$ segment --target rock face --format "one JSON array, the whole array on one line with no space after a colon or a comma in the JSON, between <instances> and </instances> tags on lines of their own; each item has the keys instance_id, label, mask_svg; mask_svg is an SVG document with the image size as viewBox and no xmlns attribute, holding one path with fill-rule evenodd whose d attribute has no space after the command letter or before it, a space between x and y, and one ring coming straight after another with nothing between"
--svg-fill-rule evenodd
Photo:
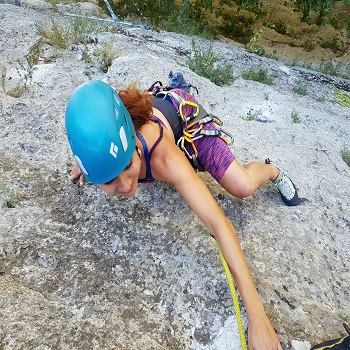
<instances>
[{"instance_id":1,"label":"rock face","mask_svg":"<svg viewBox=\"0 0 350 350\"><path fill-rule=\"evenodd\" d=\"M105 196L97 187L88 184L83 187L70 184L67 178L73 160L65 137L64 114L68 98L77 86L91 77L123 85L137 80L143 89L158 79L166 82L169 70L181 70L192 84L199 88L199 99L206 109L221 117L227 130L236 136L232 150L240 163L270 157L290 174L303 200L300 206L287 208L269 184L263 186L250 198L243 200L233 198L206 174L201 174L218 202L236 228L256 285L285 349L307 349L309 345L341 334L341 322L350 322L349 296L350 264L350 169L341 158L341 149L350 148L350 109L332 102L333 92L330 83L349 91L349 82L249 54L245 50L225 43L193 38L202 50L211 49L227 63L233 64L235 79L231 86L218 87L183 66L190 54L192 38L164 32L159 33L132 28L94 33L90 43L69 45L67 49L59 50L41 42L39 61L31 65L27 58L39 41L38 28L56 21L65 28L72 20L35 1L35 9L0 3L0 43L1 57L0 200L0 348L7 349L240 349L240 343L230 294L214 240L171 185L159 183L140 187L134 199L125 199ZM118 52L107 72L103 74L92 52L110 42ZM266 68L275 81L274 86L241 79L240 72L251 67ZM307 95L302 97L291 90L296 86L306 87ZM292 112L300 118L298 123L292 121Z\"/></svg>"}]
</instances>

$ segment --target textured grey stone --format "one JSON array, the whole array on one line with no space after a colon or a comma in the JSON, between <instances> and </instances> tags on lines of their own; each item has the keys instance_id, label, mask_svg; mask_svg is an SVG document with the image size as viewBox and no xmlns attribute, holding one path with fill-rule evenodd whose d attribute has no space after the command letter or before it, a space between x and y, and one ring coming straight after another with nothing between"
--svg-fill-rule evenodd
<instances>
[{"instance_id":1,"label":"textured grey stone","mask_svg":"<svg viewBox=\"0 0 350 350\"><path fill-rule=\"evenodd\" d=\"M69 96L79 84L87 80L85 62L81 60L82 44L58 53L46 64L42 58L34 68L28 91L15 99L6 93L24 80L20 64L38 39L35 23L50 23L50 17L61 23L71 20L54 12L34 11L27 0L27 9L0 3L0 35L1 69L6 68L6 76L0 91L1 126L0 131L0 202L13 208L0 208L0 349L240 349L230 293L220 262L216 243L171 185L158 183L140 187L135 197L129 200L107 196L91 184L81 187L69 183L66 179L73 160L65 137L64 112ZM349 298L350 169L340 157L341 148L350 148L350 110L330 101L333 97L330 82L342 87L348 82L253 55L230 44L194 38L202 49L212 46L216 53L234 66L235 81L230 86L218 87L183 66L191 51L191 38L171 33L124 29L120 31L97 34L99 45L111 41L120 52L107 73L102 73L94 62L89 69L93 78L124 84L137 80L143 89L158 79L166 81L169 69L183 71L187 79L200 89L199 99L206 108L222 118L226 127L236 137L232 149L241 163L270 157L288 172L297 186L303 201L299 207L286 207L270 185L263 186L250 198L243 200L232 198L206 174L201 174L221 207L235 226L257 287L285 349L338 336L342 321L350 321ZM267 86L239 78L241 71L256 66L267 67L275 79L275 85ZM243 119L252 108L270 122L248 121ZM293 85L308 85L308 96L302 97L292 92ZM291 115L293 109L299 113L302 122L292 124ZM52 54L52 48L46 46L42 56ZM92 52L95 44L89 44L88 49ZM242 308L245 325L247 321Z\"/></svg>"}]
</instances>

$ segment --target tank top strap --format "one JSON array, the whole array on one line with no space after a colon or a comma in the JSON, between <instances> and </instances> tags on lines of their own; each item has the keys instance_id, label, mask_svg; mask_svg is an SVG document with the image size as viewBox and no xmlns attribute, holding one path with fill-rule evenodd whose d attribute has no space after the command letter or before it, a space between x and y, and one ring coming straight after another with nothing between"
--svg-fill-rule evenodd
<instances>
[{"instance_id":1,"label":"tank top strap","mask_svg":"<svg viewBox=\"0 0 350 350\"><path fill-rule=\"evenodd\" d=\"M161 124L161 122L158 118L154 121L159 125L160 131L160 133L158 138L149 152L148 147L146 141L143 136L140 132L136 132L136 135L139 139L140 140L143 147L146 166L146 178L144 179L139 179L138 182L140 183L144 183L151 182L155 181L152 174L150 162L151 157L153 152L163 138L163 128Z\"/></svg>"}]
</instances>

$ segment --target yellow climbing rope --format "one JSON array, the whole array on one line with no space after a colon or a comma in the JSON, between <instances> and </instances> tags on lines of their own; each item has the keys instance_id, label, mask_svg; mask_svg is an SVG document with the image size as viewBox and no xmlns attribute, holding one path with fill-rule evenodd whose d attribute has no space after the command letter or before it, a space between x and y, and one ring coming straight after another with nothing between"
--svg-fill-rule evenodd
<instances>
[{"instance_id":1,"label":"yellow climbing rope","mask_svg":"<svg viewBox=\"0 0 350 350\"><path fill-rule=\"evenodd\" d=\"M241 345L242 350L247 350L247 347L244 328L238 299L234 283L228 266L226 261L224 257L220 246L218 242L218 246L221 260L227 279L231 293L232 298L235 312L236 316L239 333Z\"/></svg>"}]
</instances>

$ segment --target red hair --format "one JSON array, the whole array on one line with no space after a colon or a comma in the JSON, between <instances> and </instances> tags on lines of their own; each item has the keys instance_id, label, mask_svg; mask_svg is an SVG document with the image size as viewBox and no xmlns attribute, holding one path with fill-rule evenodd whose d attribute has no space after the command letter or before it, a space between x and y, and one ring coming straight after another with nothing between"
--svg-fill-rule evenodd
<instances>
[{"instance_id":1,"label":"red hair","mask_svg":"<svg viewBox=\"0 0 350 350\"><path fill-rule=\"evenodd\" d=\"M152 112L152 105L149 99L153 98L152 95L137 88L137 84L133 83L125 88L118 90L118 94L123 102L129 113L131 117L136 131L139 131L142 126L148 121Z\"/></svg>"}]
</instances>

